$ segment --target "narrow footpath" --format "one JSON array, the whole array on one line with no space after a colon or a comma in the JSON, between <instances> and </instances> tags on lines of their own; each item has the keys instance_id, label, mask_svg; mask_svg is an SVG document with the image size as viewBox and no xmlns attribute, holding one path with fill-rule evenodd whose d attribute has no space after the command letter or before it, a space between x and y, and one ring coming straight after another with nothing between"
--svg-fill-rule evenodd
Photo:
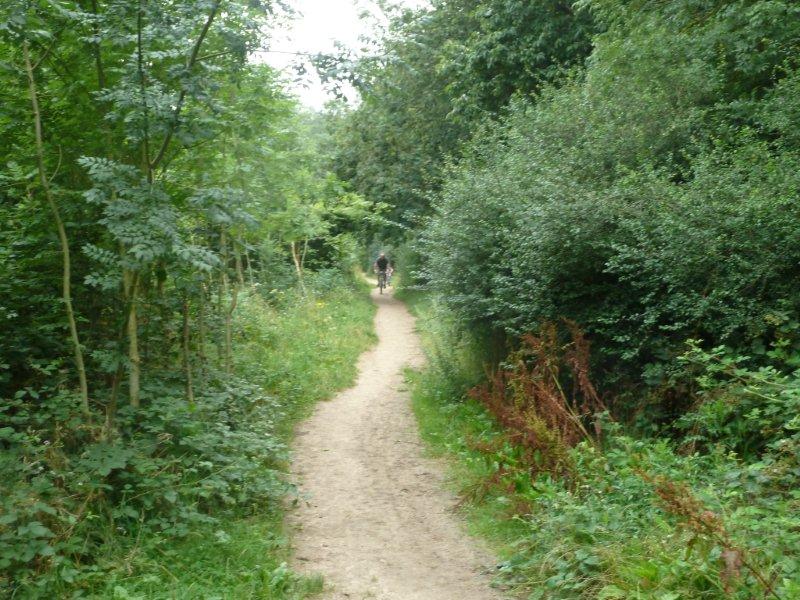
<instances>
[{"instance_id":1,"label":"narrow footpath","mask_svg":"<svg viewBox=\"0 0 800 600\"><path fill-rule=\"evenodd\" d=\"M320 403L312 417L299 427L295 447L294 473L301 492L301 505L289 515L295 546L294 569L307 574L320 573L325 577L324 600L499 600L503 596L488 586L493 559L462 531L452 510L457 499L443 488L442 464L424 455L402 374L404 366L419 367L423 360L413 318L402 303L389 294L379 295L375 290L377 346L361 355L357 384L327 402Z\"/></svg>"}]
</instances>

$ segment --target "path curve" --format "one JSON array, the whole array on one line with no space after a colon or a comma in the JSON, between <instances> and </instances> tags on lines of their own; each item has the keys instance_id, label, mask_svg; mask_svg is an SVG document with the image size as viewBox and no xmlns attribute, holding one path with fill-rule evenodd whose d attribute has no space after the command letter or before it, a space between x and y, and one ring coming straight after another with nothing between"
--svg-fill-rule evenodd
<instances>
[{"instance_id":1,"label":"path curve","mask_svg":"<svg viewBox=\"0 0 800 600\"><path fill-rule=\"evenodd\" d=\"M289 514L289 523L294 532L294 568L302 573L321 573L325 579L324 599L332 600L493 600L503 597L489 586L490 555L478 547L480 542L464 535L452 511L457 499L443 488L442 464L425 456L401 373L404 366L418 367L424 362L412 315L390 294L372 293L378 308L375 320L378 344L359 358L359 375L355 386L318 405L312 417L298 427L293 466L301 496L300 506Z\"/></svg>"}]
</instances>

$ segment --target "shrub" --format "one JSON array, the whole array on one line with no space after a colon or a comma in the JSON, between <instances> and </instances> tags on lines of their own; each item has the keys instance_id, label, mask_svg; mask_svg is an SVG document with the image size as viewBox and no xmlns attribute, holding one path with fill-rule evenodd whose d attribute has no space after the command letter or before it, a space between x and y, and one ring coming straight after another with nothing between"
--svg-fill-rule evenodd
<instances>
[{"instance_id":1,"label":"shrub","mask_svg":"<svg viewBox=\"0 0 800 600\"><path fill-rule=\"evenodd\" d=\"M618 3L596 2L611 27L598 37L587 67L531 101L513 104L504 118L476 132L462 159L448 170L421 242L426 262L424 276L463 322L519 338L546 320L570 319L580 324L594 344L594 376L605 389L619 393L644 381L663 391L687 337L703 338L708 347L724 344L734 347L767 346L775 339L774 315L796 313L800 238L797 233L800 160L789 123L795 112L796 65L789 51L800 43L800 28L747 20L741 15L796 14L797 8L785 2L735 2L743 11L705 8L677 0L620 13ZM664 401L660 418L670 420L687 408L687 394L674 401ZM774 37L776 47L760 48L755 31ZM736 43L759 57L752 65L742 61ZM672 6L676 15L666 19L663 6Z\"/></svg>"},{"instance_id":2,"label":"shrub","mask_svg":"<svg viewBox=\"0 0 800 600\"><path fill-rule=\"evenodd\" d=\"M0 568L6 574L2 584L6 590L36 596L54 594L59 585L92 577L101 547L123 537L134 541L144 534L160 533L168 537L183 537L193 524L215 522L228 508L248 512L278 500L288 490L277 469L285 459L285 447L274 436L275 420L280 416L279 403L248 382L232 380L211 384L196 397L196 406L187 406L181 385L163 384L144 390L149 409L142 414L122 410L112 431L101 425L83 426L73 398L61 395L47 401L47 411L29 395L5 404L4 419L9 425L0 430L5 447L0 463L3 486L0 532Z\"/></svg>"},{"instance_id":3,"label":"shrub","mask_svg":"<svg viewBox=\"0 0 800 600\"><path fill-rule=\"evenodd\" d=\"M546 323L541 326L539 335L524 335L521 348L509 356L504 366L494 374L489 382L471 389L470 395L484 404L506 431L510 440L525 450L523 459L531 468L532 475L542 470L557 475L567 475L571 469L567 450L582 440L591 441L601 432L598 414L606 409L589 379L589 348L581 331L572 323L567 323L571 341L563 345L556 324ZM572 384L572 393L568 397L563 384L567 380ZM562 369L569 371L566 378Z\"/></svg>"},{"instance_id":4,"label":"shrub","mask_svg":"<svg viewBox=\"0 0 800 600\"><path fill-rule=\"evenodd\" d=\"M278 537L280 506L293 489L284 476L288 458L286 441L294 421L318 400L350 382L355 373L355 358L370 341L372 305L361 292L344 285L340 275L319 278L328 293L308 298L295 291L269 294L270 303L255 289L241 293L234 325L236 342L235 374L222 373L209 364L198 370L193 405L186 401L183 377L166 369L143 382L141 409L119 408L114 423L87 422L74 395L56 385L27 388L0 403L0 596L22 598L65 597L95 592L101 597L120 596L130 587L145 590L147 597L170 597L159 584L166 558L201 539L211 547L203 557L209 570L224 571L226 589L237 589L248 579L264 578L258 589L268 589L277 597L300 598L300 590L319 587L319 582L303 581L279 566L283 544L240 543L244 552L260 555L254 573L238 577L219 561L240 560L222 548L242 520L253 517L265 536ZM213 580L206 588L219 589Z\"/></svg>"},{"instance_id":5,"label":"shrub","mask_svg":"<svg viewBox=\"0 0 800 600\"><path fill-rule=\"evenodd\" d=\"M753 361L748 357L734 355L722 346L706 352L695 342L691 342L691 348L681 359L700 372L697 378L700 387L696 407L676 421L676 426L686 433L685 441L692 446L699 445L707 449L718 445L749 460L757 460L767 451L786 451L800 439L800 371L786 371L786 364L795 365L797 360L794 355L787 356L779 349L769 353L774 357L781 357L775 364L754 369L745 366Z\"/></svg>"}]
</instances>

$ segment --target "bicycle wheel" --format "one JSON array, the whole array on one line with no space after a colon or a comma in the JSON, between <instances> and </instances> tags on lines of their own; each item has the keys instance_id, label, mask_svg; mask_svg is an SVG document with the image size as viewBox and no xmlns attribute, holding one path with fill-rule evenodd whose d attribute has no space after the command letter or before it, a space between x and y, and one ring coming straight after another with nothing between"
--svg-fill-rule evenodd
<instances>
[{"instance_id":1,"label":"bicycle wheel","mask_svg":"<svg viewBox=\"0 0 800 600\"><path fill-rule=\"evenodd\" d=\"M386 274L383 272L379 272L378 279L379 286L379 290L381 295L383 294L383 291L386 285Z\"/></svg>"}]
</instances>

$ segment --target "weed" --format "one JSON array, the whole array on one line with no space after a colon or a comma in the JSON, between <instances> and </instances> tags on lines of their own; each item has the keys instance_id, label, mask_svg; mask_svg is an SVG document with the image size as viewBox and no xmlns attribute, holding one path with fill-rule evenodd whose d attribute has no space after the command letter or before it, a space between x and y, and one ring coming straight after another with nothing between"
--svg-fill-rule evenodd
<instances>
[{"instance_id":1,"label":"weed","mask_svg":"<svg viewBox=\"0 0 800 600\"><path fill-rule=\"evenodd\" d=\"M721 546L720 559L722 563L720 577L725 593L731 593L734 589L734 582L741 577L741 567L746 567L763 587L765 592L776 598L780 598L768 578L749 556L750 553L735 544L727 530L721 517L709 509L693 495L688 486L670 480L664 476L652 477L643 471L639 471L641 477L653 485L666 510L680 518L682 523L696 536L707 538Z\"/></svg>"},{"instance_id":2,"label":"weed","mask_svg":"<svg viewBox=\"0 0 800 600\"><path fill-rule=\"evenodd\" d=\"M558 329L554 323L543 323L537 336L530 334L523 337L520 349L510 355L505 367L499 369L493 374L489 383L470 389L470 396L482 402L504 428L512 442L526 449L526 463L531 466L532 474L543 471L563 476L570 472L568 449L582 440L593 440L585 424L593 420L595 432L600 433L599 422L595 415L606 410L589 377L589 345L579 328L574 323L566 321L572 340L566 343L560 342ZM567 396L562 385L564 366L568 369L573 388L571 397Z\"/></svg>"}]
</instances>

